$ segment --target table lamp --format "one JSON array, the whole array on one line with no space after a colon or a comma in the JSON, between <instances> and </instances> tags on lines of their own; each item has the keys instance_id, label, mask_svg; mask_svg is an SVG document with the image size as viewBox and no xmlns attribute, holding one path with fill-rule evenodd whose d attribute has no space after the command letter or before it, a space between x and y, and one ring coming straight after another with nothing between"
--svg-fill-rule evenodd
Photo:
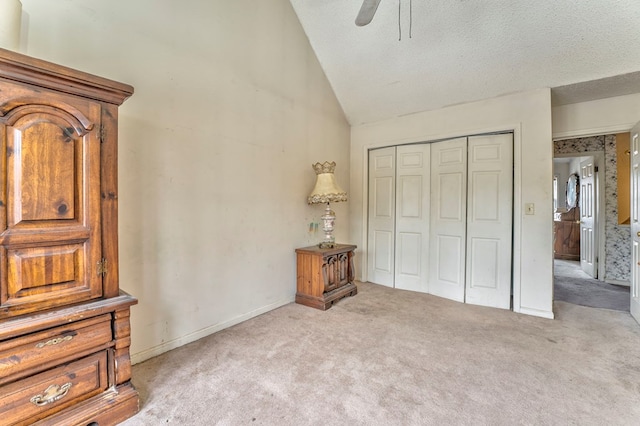
<instances>
[{"instance_id":1,"label":"table lamp","mask_svg":"<svg viewBox=\"0 0 640 426\"><path fill-rule=\"evenodd\" d=\"M324 214L321 218L323 224L324 240L318 244L320 248L335 248L335 239L332 233L334 228L335 218L335 214L330 207L330 202L334 202L347 201L347 193L338 186L334 173L336 162L325 162L323 163L315 163L312 166L317 176L315 187L307 199L308 204L315 204L326 203L326 208Z\"/></svg>"}]
</instances>

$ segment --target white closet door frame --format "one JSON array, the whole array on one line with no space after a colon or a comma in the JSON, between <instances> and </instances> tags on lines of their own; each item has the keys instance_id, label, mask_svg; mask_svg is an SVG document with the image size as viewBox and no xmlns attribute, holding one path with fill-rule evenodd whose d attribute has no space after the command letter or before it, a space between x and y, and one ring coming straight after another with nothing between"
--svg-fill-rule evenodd
<instances>
[{"instance_id":1,"label":"white closet door frame","mask_svg":"<svg viewBox=\"0 0 640 426\"><path fill-rule=\"evenodd\" d=\"M395 284L396 288L428 293L429 244L430 184L430 144L423 143L419 144L398 146L396 152L396 201Z\"/></svg>"},{"instance_id":2,"label":"white closet door frame","mask_svg":"<svg viewBox=\"0 0 640 426\"><path fill-rule=\"evenodd\" d=\"M431 218L429 284L430 293L442 297L463 302L465 297L465 283L466 217L467 155L467 137L431 143Z\"/></svg>"},{"instance_id":3,"label":"white closet door frame","mask_svg":"<svg viewBox=\"0 0 640 426\"><path fill-rule=\"evenodd\" d=\"M513 227L513 134L497 134L468 137L468 155L467 216L466 285L465 302L480 305L506 309L511 308Z\"/></svg>"},{"instance_id":4,"label":"white closet door frame","mask_svg":"<svg viewBox=\"0 0 640 426\"><path fill-rule=\"evenodd\" d=\"M394 287L395 263L395 192L396 146L369 151L369 195L368 218L369 228L368 232L367 275L368 282Z\"/></svg>"},{"instance_id":5,"label":"white closet door frame","mask_svg":"<svg viewBox=\"0 0 640 426\"><path fill-rule=\"evenodd\" d=\"M631 137L631 145L630 149L631 153L631 224L630 229L631 233L632 247L631 281L630 298L630 312L636 321L640 323L640 122L632 128L630 135Z\"/></svg>"}]
</instances>

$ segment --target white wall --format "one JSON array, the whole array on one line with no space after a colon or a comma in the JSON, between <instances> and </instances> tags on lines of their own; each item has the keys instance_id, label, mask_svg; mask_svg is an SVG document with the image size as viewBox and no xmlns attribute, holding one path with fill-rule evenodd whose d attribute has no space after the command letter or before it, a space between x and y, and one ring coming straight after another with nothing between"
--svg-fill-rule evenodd
<instances>
[{"instance_id":1,"label":"white wall","mask_svg":"<svg viewBox=\"0 0 640 426\"><path fill-rule=\"evenodd\" d=\"M569 175L574 174L580 175L580 163L588 158L589 157L575 157L573 158L572 158L569 164Z\"/></svg>"},{"instance_id":2,"label":"white wall","mask_svg":"<svg viewBox=\"0 0 640 426\"><path fill-rule=\"evenodd\" d=\"M629 131L640 119L640 93L630 95L614 97L592 101L553 107L552 111L553 129L553 139L561 139L619 133Z\"/></svg>"},{"instance_id":3,"label":"white wall","mask_svg":"<svg viewBox=\"0 0 640 426\"><path fill-rule=\"evenodd\" d=\"M357 260L358 278L366 278L366 203L367 149L376 147L446 138L493 131L514 130L515 157L514 238L514 311L552 318L552 260L553 256L552 239L552 165L551 110L550 89L534 91L449 107L440 110L423 112L374 123L352 127L351 160L351 196L350 200L351 240L361 248ZM524 215L524 203L535 203L535 215Z\"/></svg>"},{"instance_id":4,"label":"white wall","mask_svg":"<svg viewBox=\"0 0 640 426\"><path fill-rule=\"evenodd\" d=\"M132 309L133 361L142 360L293 300L296 280L294 248L313 244L321 239L320 233L310 235L308 223L321 217L323 206L308 206L305 201L316 179L310 164L319 161L336 160L338 182L349 192L349 127L288 0L192 0L186 1L156 0L22 0L25 18L23 53L134 85L136 92L120 109L119 183L121 288L139 298L140 304ZM338 216L336 235L338 241L346 241L349 234L348 203L332 204Z\"/></svg>"}]
</instances>

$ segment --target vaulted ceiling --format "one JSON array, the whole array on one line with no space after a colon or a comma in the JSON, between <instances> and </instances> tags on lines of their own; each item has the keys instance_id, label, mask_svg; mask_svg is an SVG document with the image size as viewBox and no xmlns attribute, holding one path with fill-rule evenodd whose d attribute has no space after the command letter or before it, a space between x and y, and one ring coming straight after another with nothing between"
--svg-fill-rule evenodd
<instances>
[{"instance_id":1,"label":"vaulted ceiling","mask_svg":"<svg viewBox=\"0 0 640 426\"><path fill-rule=\"evenodd\" d=\"M290 0L350 123L354 125L532 89L551 87L555 105L640 92L640 0L547 0L525 1L501 0L382 0L373 21L365 27L357 27L354 22L363 0Z\"/></svg>"}]
</instances>

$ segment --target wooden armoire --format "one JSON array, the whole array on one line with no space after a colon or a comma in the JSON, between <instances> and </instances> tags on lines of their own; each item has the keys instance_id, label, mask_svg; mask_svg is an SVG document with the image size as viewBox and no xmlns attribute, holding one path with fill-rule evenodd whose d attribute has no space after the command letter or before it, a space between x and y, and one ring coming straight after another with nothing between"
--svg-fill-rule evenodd
<instances>
[{"instance_id":1,"label":"wooden armoire","mask_svg":"<svg viewBox=\"0 0 640 426\"><path fill-rule=\"evenodd\" d=\"M131 384L130 339L130 307L138 301L119 289L117 211L117 136L118 106L134 92L130 86L9 51L0 49L0 376L0 424L99 425L117 424L138 411L139 396Z\"/></svg>"}]
</instances>

